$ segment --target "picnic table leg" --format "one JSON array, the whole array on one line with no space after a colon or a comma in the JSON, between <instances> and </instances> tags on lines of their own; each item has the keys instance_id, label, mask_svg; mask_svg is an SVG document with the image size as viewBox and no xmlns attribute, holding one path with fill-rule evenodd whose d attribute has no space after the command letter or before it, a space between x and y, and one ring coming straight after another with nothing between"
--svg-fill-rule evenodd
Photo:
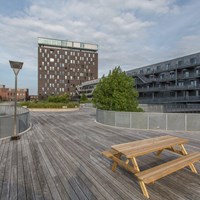
<instances>
[{"instance_id":1,"label":"picnic table leg","mask_svg":"<svg viewBox=\"0 0 200 200\"><path fill-rule=\"evenodd\" d=\"M148 198L149 198L149 195L147 190L146 187L145 183L143 181L139 180L139 183L144 196ZM140 170L135 157L134 156L131 160L134 167L137 172L140 172Z\"/></svg>"},{"instance_id":2,"label":"picnic table leg","mask_svg":"<svg viewBox=\"0 0 200 200\"><path fill-rule=\"evenodd\" d=\"M115 172L118 164L115 160L114 163L113 162L111 170L114 172ZM122 153L119 153L114 156L120 159L121 155L121 154Z\"/></svg>"},{"instance_id":3,"label":"picnic table leg","mask_svg":"<svg viewBox=\"0 0 200 200\"><path fill-rule=\"evenodd\" d=\"M125 162L126 165L128 165L130 160L128 158Z\"/></svg>"},{"instance_id":4,"label":"picnic table leg","mask_svg":"<svg viewBox=\"0 0 200 200\"><path fill-rule=\"evenodd\" d=\"M140 186L144 196L148 198L149 198L149 195L147 190L146 187L145 183L143 181L139 181Z\"/></svg>"},{"instance_id":5,"label":"picnic table leg","mask_svg":"<svg viewBox=\"0 0 200 200\"><path fill-rule=\"evenodd\" d=\"M140 172L140 170L135 157L131 158L131 159L133 166L137 172Z\"/></svg>"},{"instance_id":6,"label":"picnic table leg","mask_svg":"<svg viewBox=\"0 0 200 200\"><path fill-rule=\"evenodd\" d=\"M183 155L187 155L188 154L183 144L181 144L179 145L183 154ZM192 164L189 165L189 166L192 172L197 173L197 171L194 165Z\"/></svg>"},{"instance_id":7,"label":"picnic table leg","mask_svg":"<svg viewBox=\"0 0 200 200\"><path fill-rule=\"evenodd\" d=\"M164 149L158 151L157 152L156 156L158 156L158 158Z\"/></svg>"}]
</instances>

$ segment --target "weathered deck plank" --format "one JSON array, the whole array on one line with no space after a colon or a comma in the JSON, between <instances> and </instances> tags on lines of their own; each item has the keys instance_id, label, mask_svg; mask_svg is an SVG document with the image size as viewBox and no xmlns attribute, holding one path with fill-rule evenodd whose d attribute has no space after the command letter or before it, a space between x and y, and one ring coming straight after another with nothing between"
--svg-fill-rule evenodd
<instances>
[{"instance_id":1,"label":"weathered deck plank","mask_svg":"<svg viewBox=\"0 0 200 200\"><path fill-rule=\"evenodd\" d=\"M134 130L122 128L117 128L101 125L94 122L94 114L89 111L79 111L75 112L57 113L31 112L33 126L31 130L23 135L20 140L11 142L8 138L0 141L0 199L37 200L49 199L62 200L94 200L98 199L119 200L125 200L132 199L136 200L145 199L136 178L131 174L120 168L114 173L110 170L112 162L101 155L101 152L116 144L165 135L172 135L189 139L189 143L185 145L188 152L196 151L200 151L200 132L196 133L192 132L188 133L176 132L154 131ZM147 186L152 200L156 200L164 199L175 200L200 199L200 163L195 164L199 174L194 174L188 169L183 169L158 181L155 184ZM152 154L143 156L138 159L138 163L142 170L147 169L175 158L178 156L167 151L164 151L159 158Z\"/></svg>"}]
</instances>

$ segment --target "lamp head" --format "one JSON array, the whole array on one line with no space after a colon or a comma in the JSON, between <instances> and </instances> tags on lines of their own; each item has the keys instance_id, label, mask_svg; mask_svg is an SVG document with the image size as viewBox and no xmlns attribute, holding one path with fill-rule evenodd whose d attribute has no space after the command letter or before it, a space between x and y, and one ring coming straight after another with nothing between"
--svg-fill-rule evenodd
<instances>
[{"instance_id":1,"label":"lamp head","mask_svg":"<svg viewBox=\"0 0 200 200\"><path fill-rule=\"evenodd\" d=\"M18 74L23 65L23 62L13 61L9 61L12 69L13 69L13 70L15 74L15 75L19 75Z\"/></svg>"}]
</instances>

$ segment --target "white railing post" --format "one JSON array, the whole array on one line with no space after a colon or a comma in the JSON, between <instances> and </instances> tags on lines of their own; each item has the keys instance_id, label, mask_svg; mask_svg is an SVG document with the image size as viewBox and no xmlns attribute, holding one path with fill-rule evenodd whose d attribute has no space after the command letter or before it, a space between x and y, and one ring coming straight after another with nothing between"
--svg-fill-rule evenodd
<instances>
[{"instance_id":1,"label":"white railing post","mask_svg":"<svg viewBox=\"0 0 200 200\"><path fill-rule=\"evenodd\" d=\"M185 114L185 131L187 131L187 114Z\"/></svg>"},{"instance_id":2,"label":"white railing post","mask_svg":"<svg viewBox=\"0 0 200 200\"><path fill-rule=\"evenodd\" d=\"M149 113L147 113L147 128L149 131L149 120L150 122L149 117Z\"/></svg>"}]
</instances>

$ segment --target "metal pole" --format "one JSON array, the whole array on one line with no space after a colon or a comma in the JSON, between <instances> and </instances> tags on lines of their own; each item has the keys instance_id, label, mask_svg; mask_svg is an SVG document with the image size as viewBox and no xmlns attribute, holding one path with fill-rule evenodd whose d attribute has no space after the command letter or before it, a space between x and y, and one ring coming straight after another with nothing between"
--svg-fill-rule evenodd
<instances>
[{"instance_id":1,"label":"metal pole","mask_svg":"<svg viewBox=\"0 0 200 200\"><path fill-rule=\"evenodd\" d=\"M19 137L21 136L17 135L17 74L15 74L15 96L14 111L14 125L13 129L14 127L13 134L11 137L11 140L17 140L21 138Z\"/></svg>"},{"instance_id":2,"label":"metal pole","mask_svg":"<svg viewBox=\"0 0 200 200\"><path fill-rule=\"evenodd\" d=\"M14 130L13 135L15 138L17 134L17 130L15 129L17 129L16 124L16 118L17 104L17 75L15 75L15 97L14 112Z\"/></svg>"}]
</instances>

